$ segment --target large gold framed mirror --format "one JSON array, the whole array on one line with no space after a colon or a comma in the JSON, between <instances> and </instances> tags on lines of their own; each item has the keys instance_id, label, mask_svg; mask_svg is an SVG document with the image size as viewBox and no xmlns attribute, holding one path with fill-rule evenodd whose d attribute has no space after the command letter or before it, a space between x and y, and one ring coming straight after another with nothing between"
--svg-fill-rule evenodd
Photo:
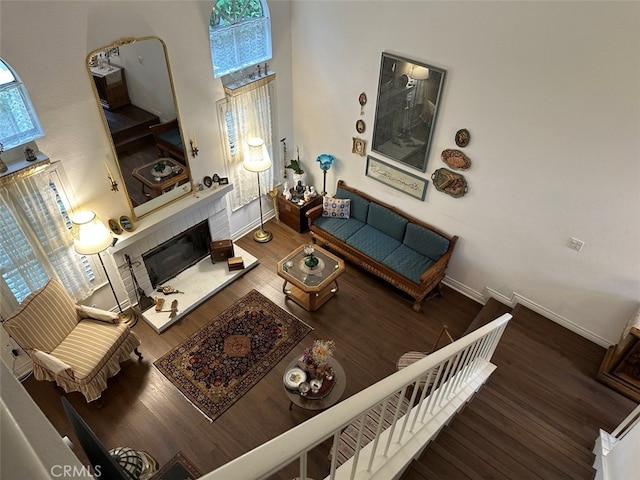
<instances>
[{"instance_id":1,"label":"large gold framed mirror","mask_svg":"<svg viewBox=\"0 0 640 480\"><path fill-rule=\"evenodd\" d=\"M180 121L171 71L165 43L158 37L126 38L91 52L86 59L88 72L117 163L134 217L139 218L191 192L192 184L185 139Z\"/></svg>"}]
</instances>

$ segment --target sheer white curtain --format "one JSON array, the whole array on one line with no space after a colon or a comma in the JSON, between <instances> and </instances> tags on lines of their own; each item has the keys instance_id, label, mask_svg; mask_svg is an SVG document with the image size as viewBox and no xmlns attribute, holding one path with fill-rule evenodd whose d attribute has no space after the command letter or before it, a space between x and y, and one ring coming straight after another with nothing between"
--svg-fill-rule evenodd
<instances>
[{"instance_id":1,"label":"sheer white curtain","mask_svg":"<svg viewBox=\"0 0 640 480\"><path fill-rule=\"evenodd\" d=\"M93 290L90 277L91 271L81 257L73 250L73 240L65 214L64 207L55 184L47 172L41 172L0 187L0 240L0 263L3 281L1 285L3 289L9 288L18 302L22 301L21 295L39 289L50 278L58 278L73 298L79 300L87 297ZM9 296L7 292L3 292L4 299Z\"/></svg>"},{"instance_id":2,"label":"sheer white curtain","mask_svg":"<svg viewBox=\"0 0 640 480\"><path fill-rule=\"evenodd\" d=\"M243 168L244 151L247 139L251 137L259 137L263 139L273 163L271 168L265 172L259 174L262 191L265 192L272 189L274 184L274 166L277 162L273 154L272 95L273 82L262 84L251 89L243 89L242 93L228 97L222 107L225 120L225 127L228 143L227 165L230 179L235 188L229 194L232 209L235 210L245 205L257 197L257 178L255 173L249 172Z\"/></svg>"}]
</instances>

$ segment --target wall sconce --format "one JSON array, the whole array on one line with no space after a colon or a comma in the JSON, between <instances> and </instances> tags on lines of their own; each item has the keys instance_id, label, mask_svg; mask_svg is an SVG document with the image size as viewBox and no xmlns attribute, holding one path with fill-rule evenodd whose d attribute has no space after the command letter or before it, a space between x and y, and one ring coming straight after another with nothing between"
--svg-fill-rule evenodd
<instances>
[{"instance_id":1,"label":"wall sconce","mask_svg":"<svg viewBox=\"0 0 640 480\"><path fill-rule=\"evenodd\" d=\"M192 133L192 137L189 142L190 142L191 155L195 158L198 155L199 151L197 144L197 139L195 131Z\"/></svg>"},{"instance_id":2,"label":"wall sconce","mask_svg":"<svg viewBox=\"0 0 640 480\"><path fill-rule=\"evenodd\" d=\"M105 160L105 165L107 172L107 178L109 179L111 191L116 192L118 191L118 183L115 181L106 161Z\"/></svg>"}]
</instances>

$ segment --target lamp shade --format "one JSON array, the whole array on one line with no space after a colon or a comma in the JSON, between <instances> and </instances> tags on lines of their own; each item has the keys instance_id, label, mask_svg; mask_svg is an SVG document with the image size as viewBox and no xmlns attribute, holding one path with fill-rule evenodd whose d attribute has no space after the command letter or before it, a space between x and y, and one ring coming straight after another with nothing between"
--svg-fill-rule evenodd
<instances>
[{"instance_id":1,"label":"lamp shade","mask_svg":"<svg viewBox=\"0 0 640 480\"><path fill-rule=\"evenodd\" d=\"M82 211L71 217L72 227L72 234L74 238L74 249L78 254L88 255L100 253L113 244L113 238L106 226L102 223L94 212L90 211Z\"/></svg>"},{"instance_id":2,"label":"lamp shade","mask_svg":"<svg viewBox=\"0 0 640 480\"><path fill-rule=\"evenodd\" d=\"M430 73L428 68L418 65L413 65L410 72L409 77L416 80L425 80L429 79Z\"/></svg>"},{"instance_id":3,"label":"lamp shade","mask_svg":"<svg viewBox=\"0 0 640 480\"><path fill-rule=\"evenodd\" d=\"M319 162L321 170L326 171L330 169L335 159L334 155L323 153L318 156L316 160Z\"/></svg>"},{"instance_id":4,"label":"lamp shade","mask_svg":"<svg viewBox=\"0 0 640 480\"><path fill-rule=\"evenodd\" d=\"M245 151L243 166L246 170L259 173L268 170L272 165L268 151L263 139L256 137L252 137L248 139Z\"/></svg>"}]
</instances>

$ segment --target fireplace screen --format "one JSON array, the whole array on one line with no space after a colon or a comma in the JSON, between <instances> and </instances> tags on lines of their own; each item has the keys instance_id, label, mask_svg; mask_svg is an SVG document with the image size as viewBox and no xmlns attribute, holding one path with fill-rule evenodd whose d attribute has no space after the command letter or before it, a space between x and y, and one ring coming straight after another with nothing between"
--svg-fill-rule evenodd
<instances>
[{"instance_id":1,"label":"fireplace screen","mask_svg":"<svg viewBox=\"0 0 640 480\"><path fill-rule=\"evenodd\" d=\"M209 255L209 248L211 237L207 220L205 220L142 255L145 266L152 284L154 288L162 284Z\"/></svg>"}]
</instances>

